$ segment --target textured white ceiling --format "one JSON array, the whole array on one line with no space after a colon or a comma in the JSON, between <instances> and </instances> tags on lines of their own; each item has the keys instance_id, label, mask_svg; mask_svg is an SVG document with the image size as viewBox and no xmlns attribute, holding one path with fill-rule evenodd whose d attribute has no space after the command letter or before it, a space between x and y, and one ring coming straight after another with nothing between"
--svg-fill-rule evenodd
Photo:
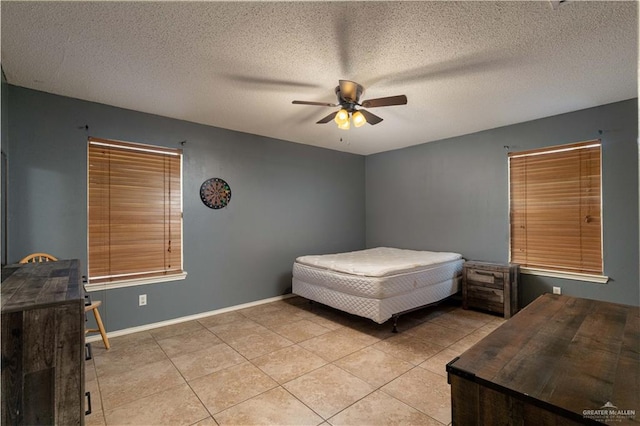
<instances>
[{"instance_id":1,"label":"textured white ceiling","mask_svg":"<svg viewBox=\"0 0 640 426\"><path fill-rule=\"evenodd\" d=\"M549 1L381 2L1 2L1 64L9 83L42 91L264 136L360 154L375 153L637 97L638 25L636 2L596 2L575 0L552 9ZM322 125L314 123L335 109L291 104L292 99L335 103L334 89L340 79L354 80L366 88L362 99L407 94L408 105L370 109L384 119L383 123L340 131L333 122Z\"/></svg>"}]
</instances>

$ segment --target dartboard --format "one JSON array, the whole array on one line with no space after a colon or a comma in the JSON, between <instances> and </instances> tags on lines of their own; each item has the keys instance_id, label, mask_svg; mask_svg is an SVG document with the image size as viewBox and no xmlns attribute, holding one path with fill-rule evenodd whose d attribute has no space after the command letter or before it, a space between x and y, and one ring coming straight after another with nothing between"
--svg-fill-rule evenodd
<instances>
[{"instance_id":1,"label":"dartboard","mask_svg":"<svg viewBox=\"0 0 640 426\"><path fill-rule=\"evenodd\" d=\"M229 185L223 180L219 178L211 178L202 183L200 190L200 196L203 203L210 208L215 209L219 209L227 206L231 198L231 190Z\"/></svg>"}]
</instances>

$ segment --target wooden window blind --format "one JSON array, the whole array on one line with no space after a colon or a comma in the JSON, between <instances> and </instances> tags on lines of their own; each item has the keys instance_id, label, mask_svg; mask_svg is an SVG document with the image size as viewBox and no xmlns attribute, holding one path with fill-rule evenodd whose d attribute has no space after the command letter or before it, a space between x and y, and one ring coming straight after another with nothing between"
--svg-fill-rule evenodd
<instances>
[{"instance_id":1,"label":"wooden window blind","mask_svg":"<svg viewBox=\"0 0 640 426\"><path fill-rule=\"evenodd\" d=\"M510 186L510 229L511 261L525 267L589 274L603 274L601 230L601 145L599 140L509 154Z\"/></svg>"},{"instance_id":2,"label":"wooden window blind","mask_svg":"<svg viewBox=\"0 0 640 426\"><path fill-rule=\"evenodd\" d=\"M98 283L182 273L182 150L172 149L90 138L88 149L88 269L90 283Z\"/></svg>"}]
</instances>

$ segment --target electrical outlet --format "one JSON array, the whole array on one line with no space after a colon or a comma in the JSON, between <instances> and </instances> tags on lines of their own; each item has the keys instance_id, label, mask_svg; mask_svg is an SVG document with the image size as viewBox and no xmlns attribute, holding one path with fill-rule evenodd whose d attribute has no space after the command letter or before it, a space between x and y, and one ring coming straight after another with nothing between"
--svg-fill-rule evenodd
<instances>
[{"instance_id":1,"label":"electrical outlet","mask_svg":"<svg viewBox=\"0 0 640 426\"><path fill-rule=\"evenodd\" d=\"M142 294L140 295L139 296L139 306L143 306L147 305L147 296L146 294Z\"/></svg>"},{"instance_id":2,"label":"electrical outlet","mask_svg":"<svg viewBox=\"0 0 640 426\"><path fill-rule=\"evenodd\" d=\"M553 290L553 294L561 294L561 287L555 287L554 285Z\"/></svg>"}]
</instances>

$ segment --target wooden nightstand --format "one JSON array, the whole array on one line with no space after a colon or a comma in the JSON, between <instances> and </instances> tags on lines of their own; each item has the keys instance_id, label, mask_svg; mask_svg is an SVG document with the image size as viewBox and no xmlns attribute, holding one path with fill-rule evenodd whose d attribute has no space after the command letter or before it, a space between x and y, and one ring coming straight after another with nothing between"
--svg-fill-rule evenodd
<instances>
[{"instance_id":1,"label":"wooden nightstand","mask_svg":"<svg viewBox=\"0 0 640 426\"><path fill-rule=\"evenodd\" d=\"M519 264L507 264L473 261L468 261L464 263L462 293L464 309L477 308L502 314L507 320L518 311L518 292Z\"/></svg>"}]
</instances>

